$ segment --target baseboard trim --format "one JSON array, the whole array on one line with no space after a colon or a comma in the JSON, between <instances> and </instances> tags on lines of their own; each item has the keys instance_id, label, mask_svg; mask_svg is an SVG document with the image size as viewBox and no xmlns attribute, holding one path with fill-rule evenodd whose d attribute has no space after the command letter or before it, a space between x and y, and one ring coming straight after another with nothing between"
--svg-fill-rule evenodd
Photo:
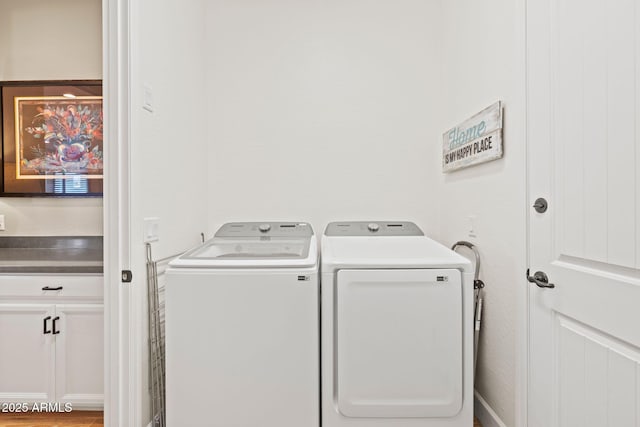
<instances>
[{"instance_id":1,"label":"baseboard trim","mask_svg":"<svg viewBox=\"0 0 640 427\"><path fill-rule=\"evenodd\" d=\"M507 427L506 425L499 417L486 401L482 397L476 390L474 393L474 413L480 422L483 427Z\"/></svg>"}]
</instances>

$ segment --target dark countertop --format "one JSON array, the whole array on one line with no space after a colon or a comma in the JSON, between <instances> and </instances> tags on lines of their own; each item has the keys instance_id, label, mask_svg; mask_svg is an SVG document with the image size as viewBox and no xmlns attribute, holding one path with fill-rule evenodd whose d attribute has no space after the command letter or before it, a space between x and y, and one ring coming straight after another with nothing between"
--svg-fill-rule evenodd
<instances>
[{"instance_id":1,"label":"dark countertop","mask_svg":"<svg viewBox=\"0 0 640 427\"><path fill-rule=\"evenodd\" d=\"M87 236L25 237L12 236L8 237L0 237L0 274L17 273L90 274L103 273L103 238L99 236Z\"/></svg>"}]
</instances>

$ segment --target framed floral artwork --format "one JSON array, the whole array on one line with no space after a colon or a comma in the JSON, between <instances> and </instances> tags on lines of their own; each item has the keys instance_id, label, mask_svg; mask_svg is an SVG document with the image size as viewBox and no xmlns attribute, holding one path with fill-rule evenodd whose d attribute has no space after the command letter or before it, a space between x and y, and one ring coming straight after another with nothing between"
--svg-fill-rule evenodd
<instances>
[{"instance_id":1,"label":"framed floral artwork","mask_svg":"<svg viewBox=\"0 0 640 427\"><path fill-rule=\"evenodd\" d=\"M21 196L56 197L101 197L103 190L103 106L101 81L29 81L25 82L0 82L1 107L2 171L0 182L0 196L10 197Z\"/></svg>"}]
</instances>

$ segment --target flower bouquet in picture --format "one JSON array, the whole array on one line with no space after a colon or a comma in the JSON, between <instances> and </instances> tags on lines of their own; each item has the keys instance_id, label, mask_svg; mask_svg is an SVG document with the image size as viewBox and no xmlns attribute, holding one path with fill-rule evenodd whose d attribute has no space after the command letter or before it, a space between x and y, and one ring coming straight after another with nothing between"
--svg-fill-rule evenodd
<instances>
[{"instance_id":1,"label":"flower bouquet in picture","mask_svg":"<svg viewBox=\"0 0 640 427\"><path fill-rule=\"evenodd\" d=\"M102 96L85 96L70 99L63 97L31 97L15 98L16 127L17 179L43 179L83 175L89 178L102 178L103 170L103 121Z\"/></svg>"}]
</instances>

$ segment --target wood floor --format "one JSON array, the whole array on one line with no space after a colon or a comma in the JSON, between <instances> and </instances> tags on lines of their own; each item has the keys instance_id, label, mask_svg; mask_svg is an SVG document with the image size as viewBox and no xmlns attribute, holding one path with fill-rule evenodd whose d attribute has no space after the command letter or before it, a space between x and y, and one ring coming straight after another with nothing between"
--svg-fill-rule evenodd
<instances>
[{"instance_id":1,"label":"wood floor","mask_svg":"<svg viewBox=\"0 0 640 427\"><path fill-rule=\"evenodd\" d=\"M0 427L103 427L103 412L99 411L75 411L68 413L28 413L14 414L0 413Z\"/></svg>"},{"instance_id":2,"label":"wood floor","mask_svg":"<svg viewBox=\"0 0 640 427\"><path fill-rule=\"evenodd\" d=\"M67 414L4 414L0 413L0 427L103 427L103 413L94 411L75 411ZM482 427L478 420L474 418L474 427Z\"/></svg>"}]
</instances>

